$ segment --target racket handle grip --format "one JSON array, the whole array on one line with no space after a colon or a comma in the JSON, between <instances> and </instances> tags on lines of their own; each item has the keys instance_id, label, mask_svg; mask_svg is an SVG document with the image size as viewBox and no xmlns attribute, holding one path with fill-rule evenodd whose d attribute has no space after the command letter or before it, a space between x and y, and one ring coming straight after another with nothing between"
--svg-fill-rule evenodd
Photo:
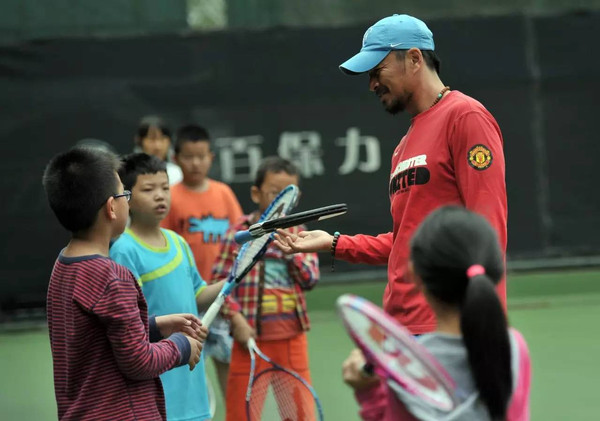
<instances>
[{"instance_id":1,"label":"racket handle grip","mask_svg":"<svg viewBox=\"0 0 600 421\"><path fill-rule=\"evenodd\" d=\"M250 349L254 349L256 347L256 343L254 338L252 337L250 337L247 342L247 347L250 351Z\"/></svg>"},{"instance_id":2,"label":"racket handle grip","mask_svg":"<svg viewBox=\"0 0 600 421\"><path fill-rule=\"evenodd\" d=\"M234 238L236 243L241 245L245 243L254 239L254 238L249 230L242 230L244 231L239 231L235 234Z\"/></svg>"},{"instance_id":3,"label":"racket handle grip","mask_svg":"<svg viewBox=\"0 0 600 421\"><path fill-rule=\"evenodd\" d=\"M201 321L203 326L209 327L212 323L217 315L224 302L225 298L222 294L219 294L204 315Z\"/></svg>"},{"instance_id":4,"label":"racket handle grip","mask_svg":"<svg viewBox=\"0 0 600 421\"><path fill-rule=\"evenodd\" d=\"M362 368L363 373L367 376L373 376L375 373L375 368L373 364L369 362L368 362L364 364Z\"/></svg>"}]
</instances>

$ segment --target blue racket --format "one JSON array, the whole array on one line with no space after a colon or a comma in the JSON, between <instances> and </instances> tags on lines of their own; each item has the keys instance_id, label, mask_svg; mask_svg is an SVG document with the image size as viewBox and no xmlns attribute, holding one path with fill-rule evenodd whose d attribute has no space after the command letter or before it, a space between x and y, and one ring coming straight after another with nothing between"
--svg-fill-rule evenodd
<instances>
[{"instance_id":1,"label":"blue racket","mask_svg":"<svg viewBox=\"0 0 600 421\"><path fill-rule=\"evenodd\" d=\"M261 420L268 421L280 420L285 421L323 421L323 413L320 401L313 387L297 373L274 362L259 349L254 339L250 338L247 344L251 360L251 368L246 397L246 412L248 421L257 421ZM270 367L256 374L256 356L268 363Z\"/></svg>"},{"instance_id":2,"label":"blue racket","mask_svg":"<svg viewBox=\"0 0 600 421\"><path fill-rule=\"evenodd\" d=\"M226 297L230 294L233 289L244 277L260 259L264 254L269 244L273 239L274 233L257 238L253 241L245 243L241 248L234 262L233 267L228 279L223 286L219 294L209 308L202 319L202 325L209 327L218 313L224 302ZM289 185L279 193L260 217L259 222L262 222L281 217L285 215L295 206L298 194L298 188L294 185Z\"/></svg>"}]
</instances>

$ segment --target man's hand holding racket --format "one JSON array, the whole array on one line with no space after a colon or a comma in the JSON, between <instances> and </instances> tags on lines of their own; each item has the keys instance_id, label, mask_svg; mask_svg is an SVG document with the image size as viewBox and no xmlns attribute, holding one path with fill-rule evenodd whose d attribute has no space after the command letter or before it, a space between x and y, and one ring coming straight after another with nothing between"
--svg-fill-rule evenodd
<instances>
[{"instance_id":1,"label":"man's hand holding racket","mask_svg":"<svg viewBox=\"0 0 600 421\"><path fill-rule=\"evenodd\" d=\"M308 222L315 221L319 221L332 218L343 215L347 212L347 204L337 204L309 210L253 224L247 230L239 231L235 234L235 241L239 244L243 244L247 242L273 232L279 229L283 229L301 225Z\"/></svg>"},{"instance_id":2,"label":"man's hand holding racket","mask_svg":"<svg viewBox=\"0 0 600 421\"><path fill-rule=\"evenodd\" d=\"M293 234L287 231L278 228L274 237L274 244L283 252L287 254L296 253L319 252L330 251L334 236L322 230L304 231L297 234Z\"/></svg>"}]
</instances>

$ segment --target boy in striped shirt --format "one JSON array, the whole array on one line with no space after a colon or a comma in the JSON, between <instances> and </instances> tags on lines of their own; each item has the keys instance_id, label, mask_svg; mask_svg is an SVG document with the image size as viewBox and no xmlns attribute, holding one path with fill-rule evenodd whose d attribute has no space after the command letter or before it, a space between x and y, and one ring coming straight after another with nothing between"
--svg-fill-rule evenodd
<instances>
[{"instance_id":1,"label":"boy in striped shirt","mask_svg":"<svg viewBox=\"0 0 600 421\"><path fill-rule=\"evenodd\" d=\"M60 223L72 233L71 241L60 253L52 271L47 298L47 314L54 369L54 384L59 420L158 420L166 418L162 387L158 376L171 368L188 364L192 370L200 359L201 343L207 332L193 314L178 314L148 319L146 302L131 272L108 258L110 241L123 232L127 221L129 192L124 190L117 172L121 162L111 153L85 148L76 148L53 157L44 172L43 183L50 205Z\"/></svg>"}]
</instances>

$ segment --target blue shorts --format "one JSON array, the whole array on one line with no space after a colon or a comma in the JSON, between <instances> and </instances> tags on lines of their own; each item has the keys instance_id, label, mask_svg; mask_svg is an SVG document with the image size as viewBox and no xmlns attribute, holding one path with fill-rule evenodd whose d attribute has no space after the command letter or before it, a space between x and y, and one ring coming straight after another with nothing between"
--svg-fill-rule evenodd
<instances>
[{"instance_id":1,"label":"blue shorts","mask_svg":"<svg viewBox=\"0 0 600 421\"><path fill-rule=\"evenodd\" d=\"M229 321L219 316L217 316L214 320L209 330L209 333L204 345L204 351L205 355L213 358L223 363L229 364L231 357L231 352L233 343L233 339L230 334L230 325Z\"/></svg>"}]
</instances>

